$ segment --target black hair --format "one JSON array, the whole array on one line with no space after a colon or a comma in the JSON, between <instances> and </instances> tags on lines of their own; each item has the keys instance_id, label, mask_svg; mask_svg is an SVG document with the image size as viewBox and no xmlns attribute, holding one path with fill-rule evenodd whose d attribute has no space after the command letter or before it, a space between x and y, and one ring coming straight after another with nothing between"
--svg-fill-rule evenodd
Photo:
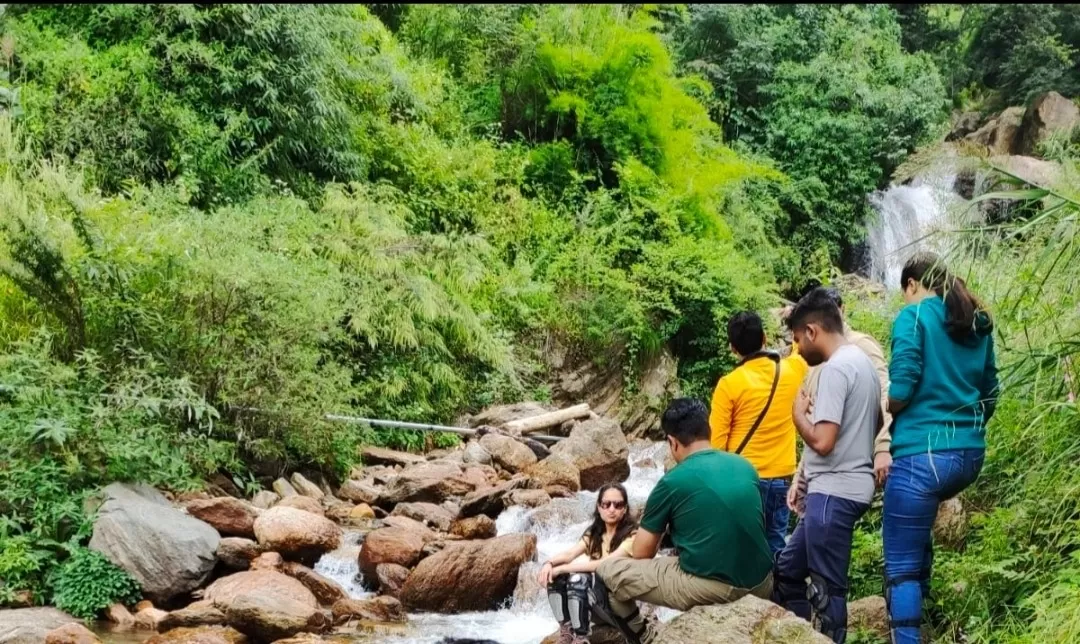
<instances>
[{"instance_id":1,"label":"black hair","mask_svg":"<svg viewBox=\"0 0 1080 644\"><path fill-rule=\"evenodd\" d=\"M661 419L661 427L665 435L673 436L679 443L685 446L700 440L709 440L711 436L707 407L700 400L692 398L679 398L670 402Z\"/></svg>"},{"instance_id":2,"label":"black hair","mask_svg":"<svg viewBox=\"0 0 1080 644\"><path fill-rule=\"evenodd\" d=\"M909 280L914 280L943 298L946 309L945 325L948 333L954 340L963 340L976 333L976 319L984 316L988 327L992 329L992 321L982 302L969 291L964 280L953 275L947 268L941 258L932 253L922 252L914 255L906 262L901 272L900 283L901 289L905 289Z\"/></svg>"},{"instance_id":3,"label":"black hair","mask_svg":"<svg viewBox=\"0 0 1080 644\"><path fill-rule=\"evenodd\" d=\"M594 510L593 521L583 534L588 546L587 556L591 559L598 559L602 558L603 537L606 529L606 525L603 520L598 507L603 498L605 492L613 489L619 491L626 505L624 514L618 525L609 545L609 552L613 551L637 528L637 524L631 517L628 494L623 485L616 483L609 483L601 487L597 494L597 506Z\"/></svg>"},{"instance_id":4,"label":"black hair","mask_svg":"<svg viewBox=\"0 0 1080 644\"><path fill-rule=\"evenodd\" d=\"M843 333L843 320L837 302L826 287L817 287L802 297L794 307L787 321L788 327L792 330L803 329L810 323L819 324L826 332Z\"/></svg>"},{"instance_id":5,"label":"black hair","mask_svg":"<svg viewBox=\"0 0 1080 644\"><path fill-rule=\"evenodd\" d=\"M745 357L761 350L765 342L764 330L762 320L757 313L749 311L741 311L730 318L727 325L728 341L737 352Z\"/></svg>"},{"instance_id":6,"label":"black hair","mask_svg":"<svg viewBox=\"0 0 1080 644\"><path fill-rule=\"evenodd\" d=\"M824 292L828 297L832 299L838 308L843 308L843 303L842 296L839 290L835 287L821 287Z\"/></svg>"}]
</instances>

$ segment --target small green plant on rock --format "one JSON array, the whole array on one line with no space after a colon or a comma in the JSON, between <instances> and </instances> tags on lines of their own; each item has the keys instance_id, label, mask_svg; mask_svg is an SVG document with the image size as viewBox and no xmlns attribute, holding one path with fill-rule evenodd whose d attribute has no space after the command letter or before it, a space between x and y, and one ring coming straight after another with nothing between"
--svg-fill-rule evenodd
<instances>
[{"instance_id":1,"label":"small green plant on rock","mask_svg":"<svg viewBox=\"0 0 1080 644\"><path fill-rule=\"evenodd\" d=\"M50 579L53 590L53 599L57 607L74 616L85 619L95 619L102 610L115 603L132 604L141 599L141 590L138 583L125 571L113 564L101 554L78 545L72 550L71 557L59 567Z\"/></svg>"}]
</instances>

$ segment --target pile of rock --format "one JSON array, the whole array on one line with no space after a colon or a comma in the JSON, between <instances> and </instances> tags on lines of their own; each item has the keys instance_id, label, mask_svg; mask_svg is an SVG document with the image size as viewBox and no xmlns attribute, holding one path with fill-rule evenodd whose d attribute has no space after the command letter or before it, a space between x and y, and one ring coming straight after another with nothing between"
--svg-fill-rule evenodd
<instances>
[{"instance_id":1,"label":"pile of rock","mask_svg":"<svg viewBox=\"0 0 1080 644\"><path fill-rule=\"evenodd\" d=\"M520 567L536 557L536 537L524 534L496 536L495 518L510 505L537 507L629 475L627 443L617 423L587 414L560 424L568 436L549 450L522 433L539 406L527 404L494 409L476 419L481 424L476 436L458 449L422 456L373 447L362 450L362 466L336 489L296 473L248 499L231 496L223 484L215 497L204 492L169 497L146 485L112 484L93 500L97 514L90 546L130 573L141 585L146 600L133 607L112 606L105 615L117 628L159 632L147 642L249 642L318 641L326 634L372 623L397 624L406 621L406 609L449 613L496 609L514 594ZM352 599L341 585L312 569L320 557L343 546L343 527L362 535L358 561L362 583L378 596L363 600ZM39 641L50 631L49 642L94 642L98 640L71 618L57 611L46 614L3 611L8 620L21 616L40 626L28 641Z\"/></svg>"}]
</instances>

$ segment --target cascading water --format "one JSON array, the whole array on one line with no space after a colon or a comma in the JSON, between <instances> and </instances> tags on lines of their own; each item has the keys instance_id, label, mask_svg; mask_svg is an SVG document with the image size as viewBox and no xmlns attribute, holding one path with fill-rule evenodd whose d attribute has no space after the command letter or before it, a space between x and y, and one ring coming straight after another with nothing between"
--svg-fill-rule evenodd
<instances>
[{"instance_id":1,"label":"cascading water","mask_svg":"<svg viewBox=\"0 0 1080 644\"><path fill-rule=\"evenodd\" d=\"M410 614L408 627L400 634L382 636L379 641L401 644L434 644L446 637L488 639L504 644L536 644L558 627L550 612L545 590L533 581L538 573L538 563L532 562L523 565L519 572L518 590L510 606L501 610L450 615L430 613ZM555 499L550 504L534 509L517 506L506 509L496 521L498 534L528 533L537 535L538 561L543 561L574 544L581 536L591 519L597 493L584 491L571 498ZM624 482L632 508L643 508L648 495L664 473L664 458L668 447L660 443L632 448L629 458L631 470L628 480ZM353 598L371 597L360 585L357 557L360 547L356 545L359 534L350 533L343 548L327 554L317 563L316 571L340 583ZM658 612L657 616L662 622L671 619L677 612L665 609Z\"/></svg>"},{"instance_id":2,"label":"cascading water","mask_svg":"<svg viewBox=\"0 0 1080 644\"><path fill-rule=\"evenodd\" d=\"M923 250L946 254L945 239L935 233L947 231L971 216L965 206L968 202L955 191L957 173L953 164L944 160L915 177L906 185L894 185L870 195L870 202L876 213L875 220L870 223L868 234L870 257L870 277L892 289L898 288L903 264L912 253Z\"/></svg>"}]
</instances>

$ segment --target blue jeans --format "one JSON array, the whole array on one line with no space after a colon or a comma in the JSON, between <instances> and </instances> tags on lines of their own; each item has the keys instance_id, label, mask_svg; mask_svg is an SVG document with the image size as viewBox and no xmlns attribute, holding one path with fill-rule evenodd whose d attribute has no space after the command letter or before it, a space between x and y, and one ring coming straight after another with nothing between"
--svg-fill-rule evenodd
<instances>
[{"instance_id":1,"label":"blue jeans","mask_svg":"<svg viewBox=\"0 0 1080 644\"><path fill-rule=\"evenodd\" d=\"M781 478L759 479L759 489L764 512L766 537L770 550L774 556L785 547L790 513L786 501L789 485L788 480Z\"/></svg>"},{"instance_id":2,"label":"blue jeans","mask_svg":"<svg viewBox=\"0 0 1080 644\"><path fill-rule=\"evenodd\" d=\"M806 498L805 512L785 548L777 557L775 570L773 600L798 616L809 621L813 611L817 616L818 629L835 642L842 643L846 638L848 577L854 526L868 509L870 505L835 496L811 492ZM806 577L810 577L812 588L808 588Z\"/></svg>"},{"instance_id":3,"label":"blue jeans","mask_svg":"<svg viewBox=\"0 0 1080 644\"><path fill-rule=\"evenodd\" d=\"M957 495L977 479L984 462L984 449L967 449L921 454L895 459L885 485L883 516L883 534L887 601L894 644L919 644L923 598L928 595L933 558L932 529L940 503Z\"/></svg>"}]
</instances>

